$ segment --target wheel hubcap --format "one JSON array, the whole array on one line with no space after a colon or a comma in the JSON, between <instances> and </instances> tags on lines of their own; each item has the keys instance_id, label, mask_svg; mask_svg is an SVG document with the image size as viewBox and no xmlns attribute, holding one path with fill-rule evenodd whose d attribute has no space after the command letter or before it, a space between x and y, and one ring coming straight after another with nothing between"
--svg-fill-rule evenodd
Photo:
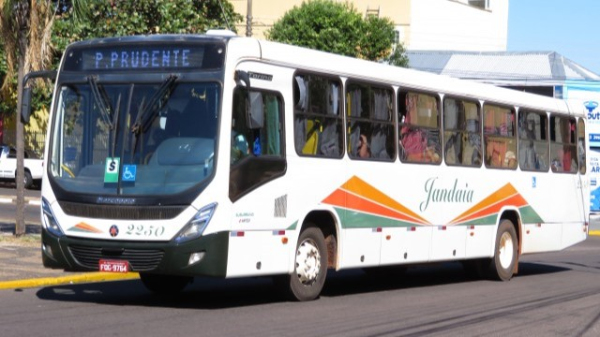
<instances>
[{"instance_id":1,"label":"wheel hubcap","mask_svg":"<svg viewBox=\"0 0 600 337\"><path fill-rule=\"evenodd\" d=\"M509 268L511 264L513 259L514 247L513 241L511 236L508 232L504 232L501 237L499 247L499 260L502 268L507 269Z\"/></svg>"},{"instance_id":2,"label":"wheel hubcap","mask_svg":"<svg viewBox=\"0 0 600 337\"><path fill-rule=\"evenodd\" d=\"M315 242L311 240L305 240L298 247L296 255L296 273L301 283L306 285L311 284L318 278L321 265L321 256Z\"/></svg>"}]
</instances>

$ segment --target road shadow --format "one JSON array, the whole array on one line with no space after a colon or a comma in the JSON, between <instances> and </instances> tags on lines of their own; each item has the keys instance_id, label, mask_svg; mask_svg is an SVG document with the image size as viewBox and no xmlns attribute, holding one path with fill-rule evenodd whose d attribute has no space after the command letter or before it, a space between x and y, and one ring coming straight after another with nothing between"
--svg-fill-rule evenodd
<instances>
[{"instance_id":1,"label":"road shadow","mask_svg":"<svg viewBox=\"0 0 600 337\"><path fill-rule=\"evenodd\" d=\"M16 224L12 223L0 222L0 234L9 235L14 235L15 233L15 228ZM41 227L40 225L32 224L26 224L25 227L25 234L41 234Z\"/></svg>"},{"instance_id":2,"label":"road shadow","mask_svg":"<svg viewBox=\"0 0 600 337\"><path fill-rule=\"evenodd\" d=\"M14 235L15 233L15 223L12 223L0 222L0 234L9 235ZM25 234L41 234L41 226L38 224L26 224L25 227Z\"/></svg>"},{"instance_id":3,"label":"road shadow","mask_svg":"<svg viewBox=\"0 0 600 337\"><path fill-rule=\"evenodd\" d=\"M112 305L142 306L187 309L204 309L209 310L262 305L288 301L281 294L268 276L254 278L223 279L198 278L181 293L173 296L161 296L153 294L144 287L140 280L121 281L57 286L39 289L36 294L39 299L51 301L83 302ZM328 273L328 278L321 297L336 297L395 290L401 290L421 288L426 292L428 287L441 286L467 282L478 283L484 287L486 283L498 281L474 280L466 276L460 263L446 263L409 268L404 276L395 278L369 275L359 269ZM521 263L519 273L514 279L563 272L571 269L546 264L532 263Z\"/></svg>"}]
</instances>

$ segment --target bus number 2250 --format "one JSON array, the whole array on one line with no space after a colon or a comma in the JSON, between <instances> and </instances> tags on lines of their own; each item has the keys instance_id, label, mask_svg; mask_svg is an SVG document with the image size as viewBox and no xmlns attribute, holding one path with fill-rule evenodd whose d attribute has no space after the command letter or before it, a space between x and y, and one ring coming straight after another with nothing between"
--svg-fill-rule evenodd
<instances>
[{"instance_id":1,"label":"bus number 2250","mask_svg":"<svg viewBox=\"0 0 600 337\"><path fill-rule=\"evenodd\" d=\"M140 225L129 224L127 227L126 235L131 235L149 237L153 236L155 237L159 237L163 235L165 231L164 226L144 225L140 224Z\"/></svg>"}]
</instances>

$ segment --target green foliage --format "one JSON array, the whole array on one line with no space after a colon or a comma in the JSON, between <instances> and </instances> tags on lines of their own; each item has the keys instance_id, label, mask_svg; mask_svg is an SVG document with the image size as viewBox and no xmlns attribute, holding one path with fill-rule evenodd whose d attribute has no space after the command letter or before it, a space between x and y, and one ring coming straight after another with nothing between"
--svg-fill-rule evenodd
<instances>
[{"instance_id":1,"label":"green foliage","mask_svg":"<svg viewBox=\"0 0 600 337\"><path fill-rule=\"evenodd\" d=\"M16 94L14 98L9 96L5 91L4 95L0 95L0 118L10 115L10 112L15 111L16 105ZM7 65L5 52L4 47L0 42L0 83L3 83L5 77L7 73ZM16 90L16 78L14 81L14 87Z\"/></svg>"},{"instance_id":2,"label":"green foliage","mask_svg":"<svg viewBox=\"0 0 600 337\"><path fill-rule=\"evenodd\" d=\"M87 0L89 15L86 19L73 20L73 10L69 10L56 20L53 29L53 43L58 53L55 65L57 65L60 54L69 43L90 38L167 33L177 34L194 33L202 33L211 28L226 27L228 21L232 29L235 29L234 25L242 20L241 16L233 11L233 6L225 0L221 1L226 17L224 17L219 0L138 0L134 1L124 0Z\"/></svg>"},{"instance_id":3,"label":"green foliage","mask_svg":"<svg viewBox=\"0 0 600 337\"><path fill-rule=\"evenodd\" d=\"M382 61L399 66L408 67L408 62L401 44L394 50L394 24L389 18L379 18L372 16L363 19L353 6L347 3L340 3L329 0L315 0L313 1L305 2L299 7L295 7L289 11L266 32L267 39L271 40L354 57L375 61Z\"/></svg>"},{"instance_id":4,"label":"green foliage","mask_svg":"<svg viewBox=\"0 0 600 337\"><path fill-rule=\"evenodd\" d=\"M347 3L335 3L331 1L318 0L304 3L299 7L295 7L284 15L266 34L268 39L285 43L326 51L343 55L357 57L359 52L360 38L364 25L361 15Z\"/></svg>"}]
</instances>

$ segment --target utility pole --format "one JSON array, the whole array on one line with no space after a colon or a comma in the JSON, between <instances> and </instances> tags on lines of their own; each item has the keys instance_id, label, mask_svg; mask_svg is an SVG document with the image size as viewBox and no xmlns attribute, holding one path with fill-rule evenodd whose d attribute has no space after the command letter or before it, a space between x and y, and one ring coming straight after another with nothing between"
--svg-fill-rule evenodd
<instances>
[{"instance_id":1,"label":"utility pole","mask_svg":"<svg viewBox=\"0 0 600 337\"><path fill-rule=\"evenodd\" d=\"M246 35L247 37L251 37L252 35L252 0L247 0L247 12L246 21L247 19L246 28Z\"/></svg>"}]
</instances>

